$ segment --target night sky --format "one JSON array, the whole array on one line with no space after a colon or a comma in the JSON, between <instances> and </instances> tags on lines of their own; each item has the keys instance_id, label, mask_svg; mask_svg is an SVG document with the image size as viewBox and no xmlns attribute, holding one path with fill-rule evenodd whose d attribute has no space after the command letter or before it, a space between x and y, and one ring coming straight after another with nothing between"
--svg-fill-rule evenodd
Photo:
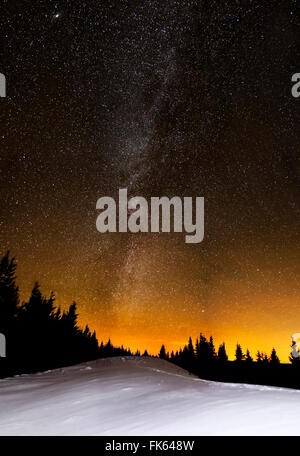
<instances>
[{"instance_id":1,"label":"night sky","mask_svg":"<svg viewBox=\"0 0 300 456\"><path fill-rule=\"evenodd\" d=\"M282 361L287 361L291 335L300 331L299 194L300 101L291 96L292 74L300 71L300 2L287 0L177 1L110 0L104 1L2 1L0 22L1 44L0 71L7 79L7 98L0 98L0 254L9 249L18 261L18 279L23 299L27 299L35 280L39 280L44 293L55 292L57 303L64 308L76 300L82 324L88 323L100 339L111 337L113 343L157 352L163 342L170 351L184 344L189 335L212 334L218 344L225 340L231 357L238 341L254 355L257 350L269 351L275 346ZM205 238L201 244L185 244L184 233L100 234L96 229L96 200L102 196L117 196L119 188L128 188L129 196L205 196Z\"/></svg>"}]
</instances>

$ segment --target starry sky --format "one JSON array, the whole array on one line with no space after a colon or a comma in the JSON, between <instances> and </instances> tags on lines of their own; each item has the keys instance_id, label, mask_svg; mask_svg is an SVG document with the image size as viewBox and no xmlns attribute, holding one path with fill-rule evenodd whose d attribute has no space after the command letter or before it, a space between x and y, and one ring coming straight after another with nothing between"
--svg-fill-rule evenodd
<instances>
[{"instance_id":1,"label":"starry sky","mask_svg":"<svg viewBox=\"0 0 300 456\"><path fill-rule=\"evenodd\" d=\"M163 342L170 351L184 344L189 335L212 334L218 344L225 340L231 357L237 341L254 354L258 349L269 352L275 346L282 361L287 361L292 334L300 331L299 208L299 174L300 118L299 101L291 96L291 75L300 71L300 13L298 0L280 0L264 2L253 0L188 0L26 1L10 2L2 1L0 70L7 79L7 98L0 98L0 254L9 249L18 259L18 279L22 299L27 299L35 280L39 280L44 293L55 292L58 304L65 308L76 300L82 324L88 323L100 339L111 337L113 343L157 352ZM205 238L201 244L185 244L184 233L99 233L96 229L96 200L102 196L117 196L119 188L127 188L130 196L205 196Z\"/></svg>"}]
</instances>

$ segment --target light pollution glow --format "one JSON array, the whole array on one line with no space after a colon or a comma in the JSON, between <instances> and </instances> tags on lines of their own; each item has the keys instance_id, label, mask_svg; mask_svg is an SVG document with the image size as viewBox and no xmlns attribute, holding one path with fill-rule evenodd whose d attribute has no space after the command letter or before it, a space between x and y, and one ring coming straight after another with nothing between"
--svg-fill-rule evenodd
<instances>
[{"instance_id":1,"label":"light pollution glow","mask_svg":"<svg viewBox=\"0 0 300 456\"><path fill-rule=\"evenodd\" d=\"M57 299L57 304L66 309L74 300L78 303L79 320L81 325L89 324L90 328L96 330L99 340L111 339L114 344L142 350L146 349L153 354L157 354L163 342L168 351L175 351L187 343L188 337L192 336L194 342L201 332L207 336L213 335L216 347L225 340L228 356L233 360L236 343L240 343L245 352L247 347L254 358L257 350L269 353L274 346L282 362L288 362L292 334L299 331L299 300L298 296L299 282L292 273L297 254L290 249L288 254L286 245L282 247L288 260L289 266L281 264L281 274L275 275L278 267L275 263L278 252L273 256L274 263L260 252L249 251L246 257L242 250L234 252L235 265L242 261L248 273L235 277L222 271L212 277L205 261L201 262L194 255L192 250L179 249L164 240L137 239L131 249L131 257L127 257L119 271L109 271L117 276L116 286L105 306L105 282L110 282L109 276L102 278L101 284L97 283L103 273L97 260L96 264L74 262L65 251L60 261L54 262L50 260L42 263L28 263L29 252L18 255L18 279L23 299L27 299L34 280L39 279L44 295L54 289ZM222 252L222 260L227 266L229 272L232 268L232 252ZM199 277L206 278L199 285ZM288 275L289 282L281 278Z\"/></svg>"}]
</instances>

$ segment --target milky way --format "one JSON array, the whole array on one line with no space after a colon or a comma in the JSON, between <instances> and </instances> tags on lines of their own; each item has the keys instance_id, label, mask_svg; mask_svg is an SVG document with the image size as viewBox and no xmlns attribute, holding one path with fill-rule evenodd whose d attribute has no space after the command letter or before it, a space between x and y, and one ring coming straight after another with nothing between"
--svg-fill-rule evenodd
<instances>
[{"instance_id":1,"label":"milky way","mask_svg":"<svg viewBox=\"0 0 300 456\"><path fill-rule=\"evenodd\" d=\"M0 70L7 78L7 98L1 98L0 177L2 196L0 206L1 252L9 248L19 261L19 284L25 300L37 278L45 293L54 290L62 307L77 299L82 322L96 328L99 338L111 337L116 342L155 351L163 341L169 349L178 347L191 334L194 338L201 331L213 334L218 342L228 341L230 350L238 340L252 349L268 350L275 344L283 358L288 354L291 333L299 332L299 202L298 191L299 169L299 102L291 96L291 75L299 70L299 6L296 1L259 1L251 0L223 1L116 1L92 2L48 1L4 3L0 21L3 39ZM126 233L101 235L96 229L96 200L103 195L117 197L119 188L128 188L129 196L205 196L205 240L199 245L186 245L181 234Z\"/></svg>"}]
</instances>

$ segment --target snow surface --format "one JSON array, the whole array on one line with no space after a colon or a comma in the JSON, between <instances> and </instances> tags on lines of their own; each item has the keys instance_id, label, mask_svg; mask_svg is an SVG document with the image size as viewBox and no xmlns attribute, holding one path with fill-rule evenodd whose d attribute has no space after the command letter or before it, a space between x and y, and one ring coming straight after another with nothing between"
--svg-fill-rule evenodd
<instances>
[{"instance_id":1,"label":"snow surface","mask_svg":"<svg viewBox=\"0 0 300 456\"><path fill-rule=\"evenodd\" d=\"M102 359L70 367L37 374L19 376L0 380L0 435L154 435L177 436L186 435L300 435L299 419L300 415L300 391L282 388L241 384L229 384L202 380L166 361L154 358L119 357Z\"/></svg>"}]
</instances>

